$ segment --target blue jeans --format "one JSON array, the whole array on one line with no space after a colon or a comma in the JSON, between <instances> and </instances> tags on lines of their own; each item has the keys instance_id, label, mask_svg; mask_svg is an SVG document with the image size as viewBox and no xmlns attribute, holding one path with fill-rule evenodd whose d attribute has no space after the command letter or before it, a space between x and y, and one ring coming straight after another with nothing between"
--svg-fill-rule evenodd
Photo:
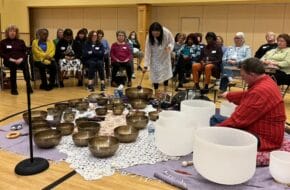
<instances>
[{"instance_id":1,"label":"blue jeans","mask_svg":"<svg viewBox=\"0 0 290 190\"><path fill-rule=\"evenodd\" d=\"M223 116L219 114L217 114L213 115L210 119L210 126L214 126L226 120L228 117Z\"/></svg>"}]
</instances>

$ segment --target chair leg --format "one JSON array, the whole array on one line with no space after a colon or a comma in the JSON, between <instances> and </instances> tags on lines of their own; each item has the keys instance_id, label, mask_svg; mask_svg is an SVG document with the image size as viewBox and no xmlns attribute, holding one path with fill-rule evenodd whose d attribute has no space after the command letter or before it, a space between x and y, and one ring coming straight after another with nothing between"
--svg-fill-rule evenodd
<instances>
[{"instance_id":1,"label":"chair leg","mask_svg":"<svg viewBox=\"0 0 290 190\"><path fill-rule=\"evenodd\" d=\"M283 94L283 99L286 94L288 90L289 86L288 84Z\"/></svg>"}]
</instances>

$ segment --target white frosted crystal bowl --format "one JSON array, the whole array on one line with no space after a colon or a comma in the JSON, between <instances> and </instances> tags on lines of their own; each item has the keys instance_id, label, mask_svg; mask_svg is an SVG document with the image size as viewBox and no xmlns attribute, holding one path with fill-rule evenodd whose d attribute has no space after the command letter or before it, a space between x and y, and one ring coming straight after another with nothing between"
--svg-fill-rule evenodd
<instances>
[{"instance_id":1,"label":"white frosted crystal bowl","mask_svg":"<svg viewBox=\"0 0 290 190\"><path fill-rule=\"evenodd\" d=\"M282 151L272 151L270 154L270 162L269 167L270 173L272 176L277 182L285 184L290 185L290 152Z\"/></svg>"},{"instance_id":2,"label":"white frosted crystal bowl","mask_svg":"<svg viewBox=\"0 0 290 190\"><path fill-rule=\"evenodd\" d=\"M230 117L235 110L236 106L236 105L230 102L226 101L225 101L221 103L220 110L220 114L223 116Z\"/></svg>"},{"instance_id":3,"label":"white frosted crystal bowl","mask_svg":"<svg viewBox=\"0 0 290 190\"><path fill-rule=\"evenodd\" d=\"M247 132L241 130L225 127L210 127L206 128L199 128L195 131L194 144L193 162L197 172L205 178L213 182L221 184L230 185L239 184L247 181L254 175L256 167L257 143L257 138L253 135Z\"/></svg>"},{"instance_id":4,"label":"white frosted crystal bowl","mask_svg":"<svg viewBox=\"0 0 290 190\"><path fill-rule=\"evenodd\" d=\"M210 117L214 115L215 113L215 105L214 103L210 101L200 100L185 100L181 102L181 112L185 112L189 114L192 117L196 119L200 126L209 126L209 123Z\"/></svg>"}]
</instances>

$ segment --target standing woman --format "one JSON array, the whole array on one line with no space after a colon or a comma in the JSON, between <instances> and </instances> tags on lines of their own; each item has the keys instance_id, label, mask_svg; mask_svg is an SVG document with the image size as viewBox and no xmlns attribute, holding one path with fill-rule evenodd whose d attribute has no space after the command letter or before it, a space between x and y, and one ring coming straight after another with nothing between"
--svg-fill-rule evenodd
<instances>
[{"instance_id":1,"label":"standing woman","mask_svg":"<svg viewBox=\"0 0 290 190\"><path fill-rule=\"evenodd\" d=\"M85 43L83 51L83 57L84 63L88 68L88 77L89 81L88 88L89 91L94 91L93 80L95 76L96 71L98 71L101 82L101 91L105 91L104 74L104 64L103 60L105 51L103 46L101 42L98 40L98 36L97 32L93 30L92 32L91 30L88 36L88 41Z\"/></svg>"},{"instance_id":2,"label":"standing woman","mask_svg":"<svg viewBox=\"0 0 290 190\"><path fill-rule=\"evenodd\" d=\"M0 42L0 55L4 60L4 65L10 69L11 94L14 95L18 95L16 79L17 68L23 70L23 74L25 79L29 84L28 89L32 94L32 89L30 85L29 77L29 73L27 63L26 46L24 41L20 39L19 38L19 30L17 26L13 25L10 25L5 31L5 39Z\"/></svg>"},{"instance_id":3,"label":"standing woman","mask_svg":"<svg viewBox=\"0 0 290 190\"><path fill-rule=\"evenodd\" d=\"M167 28L163 27L160 23L154 21L151 25L149 29L149 36L147 36L145 48L145 66L143 72L146 72L149 67L150 69L150 77L152 81L155 91L155 95L160 83L164 83L164 91L167 91L168 84L168 80L172 77L171 56L171 52L174 46L174 39L171 32Z\"/></svg>"}]
</instances>

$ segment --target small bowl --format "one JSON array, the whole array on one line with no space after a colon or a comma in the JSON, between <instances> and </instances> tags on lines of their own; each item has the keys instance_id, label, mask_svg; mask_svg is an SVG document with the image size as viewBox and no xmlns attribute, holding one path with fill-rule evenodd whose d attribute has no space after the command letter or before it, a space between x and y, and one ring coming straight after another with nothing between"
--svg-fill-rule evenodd
<instances>
[{"instance_id":1,"label":"small bowl","mask_svg":"<svg viewBox=\"0 0 290 190\"><path fill-rule=\"evenodd\" d=\"M70 123L74 121L75 119L75 112L70 111L72 112L64 112L63 117L64 121Z\"/></svg>"},{"instance_id":2,"label":"small bowl","mask_svg":"<svg viewBox=\"0 0 290 190\"><path fill-rule=\"evenodd\" d=\"M108 100L108 98L104 97L99 97L96 99L96 103L100 106L105 106L107 104Z\"/></svg>"},{"instance_id":3,"label":"small bowl","mask_svg":"<svg viewBox=\"0 0 290 190\"><path fill-rule=\"evenodd\" d=\"M96 114L100 116L103 116L107 114L107 107L99 107L95 109Z\"/></svg>"},{"instance_id":4,"label":"small bowl","mask_svg":"<svg viewBox=\"0 0 290 190\"><path fill-rule=\"evenodd\" d=\"M45 120L38 120L40 121L36 121L32 122L32 134L34 135L39 132L49 130L51 129L47 121Z\"/></svg>"},{"instance_id":5,"label":"small bowl","mask_svg":"<svg viewBox=\"0 0 290 190\"><path fill-rule=\"evenodd\" d=\"M99 132L100 128L101 127L99 123L92 121L84 121L79 123L78 122L77 128L78 126L78 131L91 131L95 133L96 135Z\"/></svg>"},{"instance_id":6,"label":"small bowl","mask_svg":"<svg viewBox=\"0 0 290 190\"><path fill-rule=\"evenodd\" d=\"M100 96L99 94L95 93L91 93L88 97L88 101L91 103L97 103L97 98L101 97Z\"/></svg>"},{"instance_id":7,"label":"small bowl","mask_svg":"<svg viewBox=\"0 0 290 190\"><path fill-rule=\"evenodd\" d=\"M78 99L68 100L69 107L75 108L76 104L79 102L83 102L83 99L81 98Z\"/></svg>"},{"instance_id":8,"label":"small bowl","mask_svg":"<svg viewBox=\"0 0 290 190\"><path fill-rule=\"evenodd\" d=\"M130 125L138 129L142 129L146 128L147 124L148 124L148 120L149 120L147 116L135 116L134 115L127 117L126 120L127 125Z\"/></svg>"},{"instance_id":9,"label":"small bowl","mask_svg":"<svg viewBox=\"0 0 290 190\"><path fill-rule=\"evenodd\" d=\"M130 103L134 110L135 109L142 109L146 108L147 104L147 101L143 99L134 99L130 101Z\"/></svg>"},{"instance_id":10,"label":"small bowl","mask_svg":"<svg viewBox=\"0 0 290 190\"><path fill-rule=\"evenodd\" d=\"M52 148L58 145L61 139L61 132L57 130L53 130L52 129L48 130L39 132L34 135L34 141L36 145L40 148Z\"/></svg>"},{"instance_id":11,"label":"small bowl","mask_svg":"<svg viewBox=\"0 0 290 190\"><path fill-rule=\"evenodd\" d=\"M79 123L87 121L89 121L89 118L87 117L82 117L80 118L79 118L75 120L76 126L80 125L79 124Z\"/></svg>"},{"instance_id":12,"label":"small bowl","mask_svg":"<svg viewBox=\"0 0 290 190\"><path fill-rule=\"evenodd\" d=\"M290 152L282 151L272 151L270 154L270 160L269 167L270 173L275 180L279 183L285 184L289 186L290 184Z\"/></svg>"},{"instance_id":13,"label":"small bowl","mask_svg":"<svg viewBox=\"0 0 290 190\"><path fill-rule=\"evenodd\" d=\"M132 115L137 116L145 116L146 114L146 112L144 111L131 111L133 112L129 112L126 117L128 117Z\"/></svg>"},{"instance_id":14,"label":"small bowl","mask_svg":"<svg viewBox=\"0 0 290 190\"><path fill-rule=\"evenodd\" d=\"M47 114L47 112L45 111L35 110L37 111L31 111L31 119L32 123L33 121L46 120ZM28 112L26 112L23 114L23 118L28 125Z\"/></svg>"},{"instance_id":15,"label":"small bowl","mask_svg":"<svg viewBox=\"0 0 290 190\"><path fill-rule=\"evenodd\" d=\"M48 115L52 115L52 116L56 115L59 111L58 109L54 107L49 107L51 108L47 108L47 113Z\"/></svg>"},{"instance_id":16,"label":"small bowl","mask_svg":"<svg viewBox=\"0 0 290 190\"><path fill-rule=\"evenodd\" d=\"M124 143L128 143L136 141L136 140L138 136L139 130L131 126L127 125L124 125L120 126L114 129L114 135L119 141L120 142Z\"/></svg>"},{"instance_id":17,"label":"small bowl","mask_svg":"<svg viewBox=\"0 0 290 190\"><path fill-rule=\"evenodd\" d=\"M87 102L80 102L76 103L76 109L81 112L83 112L87 111L87 110L89 107L89 103Z\"/></svg>"},{"instance_id":18,"label":"small bowl","mask_svg":"<svg viewBox=\"0 0 290 190\"><path fill-rule=\"evenodd\" d=\"M122 115L125 108L125 106L121 104L117 106L114 106L113 109L113 114L116 115Z\"/></svg>"},{"instance_id":19,"label":"small bowl","mask_svg":"<svg viewBox=\"0 0 290 190\"><path fill-rule=\"evenodd\" d=\"M95 133L91 131L80 131L78 132L73 134L72 137L73 141L76 146L81 147L88 146L88 144L89 140L95 136Z\"/></svg>"},{"instance_id":20,"label":"small bowl","mask_svg":"<svg viewBox=\"0 0 290 190\"><path fill-rule=\"evenodd\" d=\"M115 99L111 99L110 102L111 103L115 106L116 105L123 104L123 100L120 98L113 98Z\"/></svg>"},{"instance_id":21,"label":"small bowl","mask_svg":"<svg viewBox=\"0 0 290 190\"><path fill-rule=\"evenodd\" d=\"M148 113L149 117L149 118L151 121L155 121L158 120L159 116L159 112L157 111L152 111Z\"/></svg>"},{"instance_id":22,"label":"small bowl","mask_svg":"<svg viewBox=\"0 0 290 190\"><path fill-rule=\"evenodd\" d=\"M108 136L98 136L89 140L88 147L89 145L89 149L95 157L104 158L109 157L114 155L117 150L119 146L119 142L117 138L116 137Z\"/></svg>"},{"instance_id":23,"label":"small bowl","mask_svg":"<svg viewBox=\"0 0 290 190\"><path fill-rule=\"evenodd\" d=\"M56 125L56 129L60 131L62 136L64 136L72 134L74 129L74 124L72 123L67 122L63 123L58 123L60 124Z\"/></svg>"},{"instance_id":24,"label":"small bowl","mask_svg":"<svg viewBox=\"0 0 290 190\"><path fill-rule=\"evenodd\" d=\"M56 110L57 109L63 111L67 108L69 107L69 103L61 102L57 103L55 105Z\"/></svg>"},{"instance_id":25,"label":"small bowl","mask_svg":"<svg viewBox=\"0 0 290 190\"><path fill-rule=\"evenodd\" d=\"M114 104L110 103L106 105L108 111L109 110L113 110Z\"/></svg>"}]
</instances>

